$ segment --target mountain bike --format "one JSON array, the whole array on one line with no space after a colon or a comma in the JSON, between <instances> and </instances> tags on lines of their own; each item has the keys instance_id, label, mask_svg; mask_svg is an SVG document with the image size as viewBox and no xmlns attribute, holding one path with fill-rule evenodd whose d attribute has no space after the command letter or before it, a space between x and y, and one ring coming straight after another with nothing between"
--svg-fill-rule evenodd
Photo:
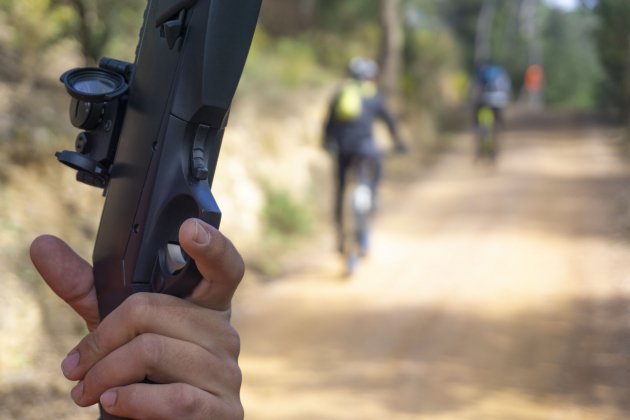
<instances>
[{"instance_id":1,"label":"mountain bike","mask_svg":"<svg viewBox=\"0 0 630 420\"><path fill-rule=\"evenodd\" d=\"M476 155L476 160L486 160L491 162L495 162L498 152L498 147L497 134L498 134L496 113L492 108L486 105L481 105L476 113L476 138L477 142Z\"/></svg>"},{"instance_id":2,"label":"mountain bike","mask_svg":"<svg viewBox=\"0 0 630 420\"><path fill-rule=\"evenodd\" d=\"M342 205L341 217L338 225L339 247L345 261L346 275L350 276L354 273L361 258L367 254L369 247L370 221L375 209L374 182L374 159L367 156L354 156L351 161L347 172Z\"/></svg>"}]
</instances>

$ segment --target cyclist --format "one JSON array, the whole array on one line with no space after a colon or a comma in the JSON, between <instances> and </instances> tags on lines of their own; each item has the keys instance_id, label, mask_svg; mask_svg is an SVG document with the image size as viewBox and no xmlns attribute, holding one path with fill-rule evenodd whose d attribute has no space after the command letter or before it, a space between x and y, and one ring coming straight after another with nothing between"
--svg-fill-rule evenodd
<instances>
[{"instance_id":1,"label":"cyclist","mask_svg":"<svg viewBox=\"0 0 630 420\"><path fill-rule=\"evenodd\" d=\"M476 157L481 158L487 156L494 160L498 151L499 146L497 142L496 128L504 125L503 114L503 110L508 104L511 91L511 85L509 77L505 71L501 66L488 62L483 62L478 68L475 75L472 94L473 98L473 116L475 127L477 144Z\"/></svg>"},{"instance_id":2,"label":"cyclist","mask_svg":"<svg viewBox=\"0 0 630 420\"><path fill-rule=\"evenodd\" d=\"M508 104L511 92L511 81L506 71L500 66L491 62L483 62L478 68L475 76L473 93L474 113L474 120L476 125L480 124L478 120L479 110L483 107L488 107L493 111L496 121L501 124L503 123L503 111Z\"/></svg>"},{"instance_id":3,"label":"cyclist","mask_svg":"<svg viewBox=\"0 0 630 420\"><path fill-rule=\"evenodd\" d=\"M542 107L543 101L544 77L544 70L542 66L538 64L532 64L526 70L524 78L524 86L527 97L527 103L530 109L536 110Z\"/></svg>"},{"instance_id":4,"label":"cyclist","mask_svg":"<svg viewBox=\"0 0 630 420\"><path fill-rule=\"evenodd\" d=\"M373 60L357 57L348 62L348 77L337 90L330 103L329 112L324 129L324 147L336 157L336 180L334 202L334 216L339 235L339 251L343 253L343 240L341 227L343 210L343 199L348 169L355 158L367 159L370 164L371 173L372 207L373 210L382 170L382 161L381 154L376 145L373 127L375 121L380 118L386 124L399 152L405 152L407 148L404 142L400 138L395 120L385 104L384 98L379 92L375 82L378 72L378 66ZM362 244L364 253L368 244Z\"/></svg>"}]
</instances>

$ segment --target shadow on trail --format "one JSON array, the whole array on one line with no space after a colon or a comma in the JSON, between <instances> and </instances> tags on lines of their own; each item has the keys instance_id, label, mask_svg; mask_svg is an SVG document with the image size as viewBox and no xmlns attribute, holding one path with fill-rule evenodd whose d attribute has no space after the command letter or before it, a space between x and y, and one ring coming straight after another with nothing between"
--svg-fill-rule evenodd
<instances>
[{"instance_id":1,"label":"shadow on trail","mask_svg":"<svg viewBox=\"0 0 630 420\"><path fill-rule=\"evenodd\" d=\"M489 231L500 229L517 229L574 238L599 238L627 242L630 237L630 170L620 170L621 165L618 158L614 162L609 151L615 141L601 136L592 139L574 134L580 132L566 127L563 122L552 119L549 123L559 131L510 131L507 136L499 164L490 168L475 164L467 156L469 148L455 149L451 155L464 154L456 160L459 165L450 172L443 170L438 179L442 192L436 197L429 195L425 197L427 205L422 207L413 226L400 226L405 230L412 229L418 236L438 232L446 220L450 229L464 229L481 226ZM389 179L392 191L405 189L405 183ZM432 223L421 223L427 219Z\"/></svg>"},{"instance_id":2,"label":"shadow on trail","mask_svg":"<svg viewBox=\"0 0 630 420\"><path fill-rule=\"evenodd\" d=\"M576 129L581 129L597 127L608 127L617 125L619 122L612 116L591 111L572 111L546 110L536 111L516 110L506 117L506 127L508 131L519 131L523 132L536 131L543 131L547 133L551 133L555 131L564 131L569 127Z\"/></svg>"},{"instance_id":3,"label":"shadow on trail","mask_svg":"<svg viewBox=\"0 0 630 420\"><path fill-rule=\"evenodd\" d=\"M426 212L435 212L435 217L447 218L463 228L471 226L471 222L480 223L485 221L488 230L513 228L571 237L597 237L626 242L630 239L630 176L592 176L577 178L545 176L524 171L511 173L505 176L513 178L510 182L502 183L488 182L467 193L460 194L451 200L444 199ZM429 230L434 230L433 226L427 226L418 233ZM531 197L541 197L533 201ZM571 219L575 223L566 223Z\"/></svg>"},{"instance_id":4,"label":"shadow on trail","mask_svg":"<svg viewBox=\"0 0 630 420\"><path fill-rule=\"evenodd\" d=\"M325 311L312 315L318 322L311 324L308 319L295 320L295 333L301 340L293 340L290 348L279 349L272 338L253 333L245 343L250 357L274 359L280 357L285 366L278 374L286 376L296 394L307 394L323 389L336 395L363 395L394 413L407 414L437 414L456 410L478 402L495 393L515 393L531 400L544 399L573 405L581 408L603 406L625 413L620 418L630 417L630 325L627 321L630 310L630 301L626 299L584 299L570 301L553 309L522 312L508 318L494 319L463 311L454 312L436 308L403 308L394 310L370 311L353 310ZM272 379L253 370L246 373L250 383L264 388ZM339 337L358 337L354 342L343 344ZM393 332L402 330L414 332L402 337Z\"/></svg>"}]
</instances>

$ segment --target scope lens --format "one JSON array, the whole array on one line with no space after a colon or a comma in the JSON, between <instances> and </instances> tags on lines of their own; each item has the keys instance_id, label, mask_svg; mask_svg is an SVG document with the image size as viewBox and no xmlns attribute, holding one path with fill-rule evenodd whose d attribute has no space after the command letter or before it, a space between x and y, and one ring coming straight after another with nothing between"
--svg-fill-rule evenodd
<instances>
[{"instance_id":1,"label":"scope lens","mask_svg":"<svg viewBox=\"0 0 630 420\"><path fill-rule=\"evenodd\" d=\"M98 68L77 68L68 71L61 76L61 80L64 84L69 94L73 97L84 101L95 102L101 102L114 99L126 92L128 86L123 76L119 74L106 70Z\"/></svg>"},{"instance_id":2,"label":"scope lens","mask_svg":"<svg viewBox=\"0 0 630 420\"><path fill-rule=\"evenodd\" d=\"M74 89L86 94L105 94L113 92L116 88L118 86L110 80L100 79L91 79L85 76L81 76L76 79L73 85Z\"/></svg>"}]
</instances>

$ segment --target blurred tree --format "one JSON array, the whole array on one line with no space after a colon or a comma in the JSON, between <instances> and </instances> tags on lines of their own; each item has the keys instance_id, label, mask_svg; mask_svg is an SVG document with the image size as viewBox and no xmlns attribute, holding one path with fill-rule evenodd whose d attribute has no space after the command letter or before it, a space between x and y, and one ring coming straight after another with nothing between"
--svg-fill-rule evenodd
<instances>
[{"instance_id":1,"label":"blurred tree","mask_svg":"<svg viewBox=\"0 0 630 420\"><path fill-rule=\"evenodd\" d=\"M129 36L128 29L124 25L126 21L125 17L130 15L135 17L137 21L135 26L140 27L139 11L146 2L142 0L109 0L105 2L97 0L51 0L53 7L68 6L73 12L73 18L66 28L66 34L76 39L80 46L86 65L94 65L103 55L114 37L119 36Z\"/></svg>"},{"instance_id":2,"label":"blurred tree","mask_svg":"<svg viewBox=\"0 0 630 420\"><path fill-rule=\"evenodd\" d=\"M380 22L382 30L379 62L382 70L381 75L381 83L385 94L391 97L398 97L400 89L400 83L399 83L402 66L402 56L404 41L402 10L402 5L400 0L381 0L380 9Z\"/></svg>"},{"instance_id":3,"label":"blurred tree","mask_svg":"<svg viewBox=\"0 0 630 420\"><path fill-rule=\"evenodd\" d=\"M86 64L94 64L105 52L115 38L124 38L127 42L130 36L137 36L137 30L141 21L141 8L145 4L145 0L111 0L106 2L95 0L0 0L0 29L4 28L8 35L0 40L0 60L9 64L0 70L0 75L4 78L29 78L39 72L44 55L52 46L65 39L73 39L77 41Z\"/></svg>"},{"instance_id":4,"label":"blurred tree","mask_svg":"<svg viewBox=\"0 0 630 420\"><path fill-rule=\"evenodd\" d=\"M56 2L69 5L74 10L76 17L73 23L73 31L81 47L81 50L87 65L92 65L96 63L101 56L106 46L110 39L112 29L102 17L98 7L98 3L88 0L55 0ZM115 7L108 7L108 11L114 9Z\"/></svg>"},{"instance_id":5,"label":"blurred tree","mask_svg":"<svg viewBox=\"0 0 630 420\"><path fill-rule=\"evenodd\" d=\"M408 27L406 35L404 53L404 81L403 86L405 95L408 100L429 110L440 113L443 109L447 112L449 107L457 106L463 99L467 92L467 83L465 74L461 70L461 59L460 48L452 32L438 21L432 20L419 27Z\"/></svg>"},{"instance_id":6,"label":"blurred tree","mask_svg":"<svg viewBox=\"0 0 630 420\"><path fill-rule=\"evenodd\" d=\"M600 21L596 34L600 57L607 77L604 89L604 100L610 105L614 106L620 113L625 121L630 125L630 0L598 0L594 10Z\"/></svg>"},{"instance_id":7,"label":"blurred tree","mask_svg":"<svg viewBox=\"0 0 630 420\"><path fill-rule=\"evenodd\" d=\"M583 108L594 107L596 98L598 86L601 80L601 68L598 61L597 50L593 39L594 17L592 13L579 11L567 12L557 9L553 9L548 14L543 34L544 41L544 58L546 83L545 94L547 104Z\"/></svg>"},{"instance_id":8,"label":"blurred tree","mask_svg":"<svg viewBox=\"0 0 630 420\"><path fill-rule=\"evenodd\" d=\"M459 44L463 55L463 64L469 71L473 71L475 59L474 55L476 50L475 45L478 22L483 0L444 0L440 2L438 11L439 15L454 33Z\"/></svg>"},{"instance_id":9,"label":"blurred tree","mask_svg":"<svg viewBox=\"0 0 630 420\"><path fill-rule=\"evenodd\" d=\"M441 2L440 13L456 35L463 55L463 63L469 72L473 71L477 61L487 59L502 65L510 75L515 83L515 88L519 88L520 75L524 72L531 59L530 50L535 49L539 42L538 29L541 25L538 10L540 6L540 0L512 0L508 1L494 0L445 0Z\"/></svg>"},{"instance_id":10,"label":"blurred tree","mask_svg":"<svg viewBox=\"0 0 630 420\"><path fill-rule=\"evenodd\" d=\"M262 3L260 22L262 26L269 35L278 36L296 35L304 32L312 27L317 4L317 0L296 0L292 1L280 0L267 0Z\"/></svg>"},{"instance_id":11,"label":"blurred tree","mask_svg":"<svg viewBox=\"0 0 630 420\"><path fill-rule=\"evenodd\" d=\"M32 80L41 68L42 55L53 45L65 36L65 27L71 19L71 11L67 8L59 7L50 0L31 0L27 1L13 0L0 0L0 31L3 35L0 39L0 75L4 80L17 81Z\"/></svg>"},{"instance_id":12,"label":"blurred tree","mask_svg":"<svg viewBox=\"0 0 630 420\"><path fill-rule=\"evenodd\" d=\"M542 42L540 35L542 28L540 14L541 4L540 0L521 0L520 11L520 30L527 44L527 65L535 64L542 65L543 63Z\"/></svg>"},{"instance_id":13,"label":"blurred tree","mask_svg":"<svg viewBox=\"0 0 630 420\"><path fill-rule=\"evenodd\" d=\"M497 11L497 5L496 0L484 0L478 14L476 29L475 44L475 53L474 55L476 64L491 59L491 48L493 29L493 23L495 15Z\"/></svg>"},{"instance_id":14,"label":"blurred tree","mask_svg":"<svg viewBox=\"0 0 630 420\"><path fill-rule=\"evenodd\" d=\"M337 0L318 0L315 8L316 16L316 24L319 29L343 34L356 33L359 28L367 24L378 24L378 19L380 7L380 0L339 1Z\"/></svg>"}]
</instances>

